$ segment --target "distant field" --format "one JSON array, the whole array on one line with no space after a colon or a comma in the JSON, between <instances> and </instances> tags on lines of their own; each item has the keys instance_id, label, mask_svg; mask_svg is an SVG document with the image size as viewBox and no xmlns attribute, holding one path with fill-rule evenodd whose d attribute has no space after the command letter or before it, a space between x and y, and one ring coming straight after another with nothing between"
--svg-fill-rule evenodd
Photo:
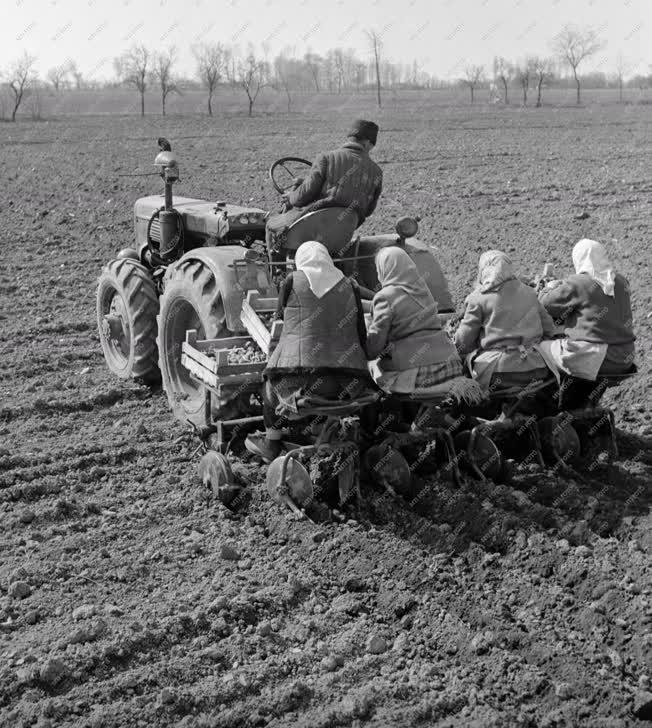
<instances>
[{"instance_id":1,"label":"distant field","mask_svg":"<svg viewBox=\"0 0 652 728\"><path fill-rule=\"evenodd\" d=\"M56 93L48 89L39 92L39 107L44 118L63 115L114 114L140 114L140 100L137 92L127 89L109 89L98 91L63 91ZM383 90L383 106L388 110L399 110L406 107L417 107L425 112L442 107L470 106L470 96L466 88L436 90ZM369 91L364 93L320 94L292 94L292 113L315 113L333 111L373 113L376 109L375 92ZM206 93L198 89L168 96L167 111L169 115L206 113ZM233 114L247 113L246 97L242 89L219 88L213 100L213 112ZM255 104L254 113L287 113L287 99L285 93L263 88ZM586 106L619 104L618 89L587 89L582 91L582 104ZM575 89L544 89L543 102L546 106L575 106ZM625 89L624 101L631 104L652 103L652 89ZM146 114L157 115L161 110L160 97L153 88L146 95ZM509 106L516 108L522 105L522 91L516 86L509 92ZM476 93L475 105L480 108L489 105L488 89L478 89ZM26 99L20 115L29 118L35 105L34 100ZM528 106L535 106L536 92L531 90L528 97Z\"/></svg>"}]
</instances>

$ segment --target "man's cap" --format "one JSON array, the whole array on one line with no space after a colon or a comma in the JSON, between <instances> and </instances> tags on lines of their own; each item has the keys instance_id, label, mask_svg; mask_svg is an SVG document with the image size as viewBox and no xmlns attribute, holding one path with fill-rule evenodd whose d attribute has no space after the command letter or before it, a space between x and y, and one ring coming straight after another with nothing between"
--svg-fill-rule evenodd
<instances>
[{"instance_id":1,"label":"man's cap","mask_svg":"<svg viewBox=\"0 0 652 728\"><path fill-rule=\"evenodd\" d=\"M349 132L349 137L356 137L361 140L364 139L369 140L372 144L376 145L379 128L377 124L371 121L361 119L357 119L353 123Z\"/></svg>"}]
</instances>

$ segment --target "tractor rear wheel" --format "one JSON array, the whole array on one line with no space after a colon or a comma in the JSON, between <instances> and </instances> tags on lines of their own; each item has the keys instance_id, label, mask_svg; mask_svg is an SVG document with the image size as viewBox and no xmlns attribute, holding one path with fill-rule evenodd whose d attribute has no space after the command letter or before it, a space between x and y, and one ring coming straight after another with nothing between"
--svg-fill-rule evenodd
<instances>
[{"instance_id":1,"label":"tractor rear wheel","mask_svg":"<svg viewBox=\"0 0 652 728\"><path fill-rule=\"evenodd\" d=\"M156 318L159 308L158 296L154 282L148 269L138 262L130 258L112 260L103 270L98 281L97 296L97 314L99 334L106 362L110 370L122 379L136 379L150 382L157 381L159 377L156 346Z\"/></svg>"},{"instance_id":2,"label":"tractor rear wheel","mask_svg":"<svg viewBox=\"0 0 652 728\"><path fill-rule=\"evenodd\" d=\"M191 422L199 427L210 425L205 408L205 391L203 386L191 377L189 371L181 364L182 346L189 328L197 330L199 340L217 338L231 335L226 326L226 319L222 296L212 271L202 261L192 259L179 262L170 273L170 278L166 281L158 318L158 340L159 362L163 385L171 408L175 417L182 422Z\"/></svg>"}]
</instances>

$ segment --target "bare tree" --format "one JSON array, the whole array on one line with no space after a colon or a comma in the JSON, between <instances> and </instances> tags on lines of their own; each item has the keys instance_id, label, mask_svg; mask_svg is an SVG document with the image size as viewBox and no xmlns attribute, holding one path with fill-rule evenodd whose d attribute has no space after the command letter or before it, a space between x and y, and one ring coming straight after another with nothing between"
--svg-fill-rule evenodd
<instances>
[{"instance_id":1,"label":"bare tree","mask_svg":"<svg viewBox=\"0 0 652 728\"><path fill-rule=\"evenodd\" d=\"M66 73L70 75L74 79L75 87L78 91L82 88L83 84L83 76L82 72L78 68L76 62L69 58L65 65L66 69Z\"/></svg>"},{"instance_id":2,"label":"bare tree","mask_svg":"<svg viewBox=\"0 0 652 728\"><path fill-rule=\"evenodd\" d=\"M623 104L623 100L624 77L630 72L630 65L628 61L620 51L616 60L616 80L618 84L619 92L619 102Z\"/></svg>"},{"instance_id":3,"label":"bare tree","mask_svg":"<svg viewBox=\"0 0 652 728\"><path fill-rule=\"evenodd\" d=\"M360 93L361 87L365 83L367 74L367 65L363 62L356 62L354 66L354 79L357 93Z\"/></svg>"},{"instance_id":4,"label":"bare tree","mask_svg":"<svg viewBox=\"0 0 652 728\"><path fill-rule=\"evenodd\" d=\"M169 94L174 92L178 93L178 88L173 79L172 69L176 59L176 49L172 47L165 51L155 54L153 61L154 66L152 74L160 89L162 105L162 115L166 116L166 101Z\"/></svg>"},{"instance_id":5,"label":"bare tree","mask_svg":"<svg viewBox=\"0 0 652 728\"><path fill-rule=\"evenodd\" d=\"M248 99L248 115L252 117L253 107L261 89L266 85L264 81L265 75L265 63L255 57L253 53L250 53L245 60L239 62L237 72L238 83L244 90Z\"/></svg>"},{"instance_id":6,"label":"bare tree","mask_svg":"<svg viewBox=\"0 0 652 728\"><path fill-rule=\"evenodd\" d=\"M32 120L41 120L42 116L41 95L39 82L36 80L31 87L28 94L26 104Z\"/></svg>"},{"instance_id":7,"label":"bare tree","mask_svg":"<svg viewBox=\"0 0 652 728\"><path fill-rule=\"evenodd\" d=\"M227 47L224 52L224 66L225 76L233 94L235 94L235 91L238 85L236 62L236 55L233 48Z\"/></svg>"},{"instance_id":8,"label":"bare tree","mask_svg":"<svg viewBox=\"0 0 652 728\"><path fill-rule=\"evenodd\" d=\"M380 59L382 48L382 41L378 33L374 30L369 30L366 34L370 44L374 62L376 80L377 102L379 109L381 106L381 84L380 63Z\"/></svg>"},{"instance_id":9,"label":"bare tree","mask_svg":"<svg viewBox=\"0 0 652 728\"><path fill-rule=\"evenodd\" d=\"M287 57L283 52L274 59L274 71L278 83L285 93L287 101L287 112L291 113L292 97L294 89L300 84L301 80L300 66L301 62L295 59Z\"/></svg>"},{"instance_id":10,"label":"bare tree","mask_svg":"<svg viewBox=\"0 0 652 728\"><path fill-rule=\"evenodd\" d=\"M541 106L542 89L544 84L552 80L553 76L554 63L552 59L538 57L534 57L528 60L528 84L530 76L536 85L537 95L536 108Z\"/></svg>"},{"instance_id":11,"label":"bare tree","mask_svg":"<svg viewBox=\"0 0 652 728\"><path fill-rule=\"evenodd\" d=\"M13 63L7 74L7 83L12 95L13 111L12 109L11 120L15 121L17 112L22 102L29 90L29 86L33 81L33 68L36 58L24 52L23 56Z\"/></svg>"},{"instance_id":12,"label":"bare tree","mask_svg":"<svg viewBox=\"0 0 652 728\"><path fill-rule=\"evenodd\" d=\"M225 69L226 59L225 48L219 43L204 43L193 48L193 53L197 63L197 74L199 79L206 88L208 93L207 105L208 107L208 114L212 116L212 97Z\"/></svg>"},{"instance_id":13,"label":"bare tree","mask_svg":"<svg viewBox=\"0 0 652 728\"><path fill-rule=\"evenodd\" d=\"M415 87L418 85L419 81L420 72L418 60L414 59L412 64L410 81L411 85Z\"/></svg>"},{"instance_id":14,"label":"bare tree","mask_svg":"<svg viewBox=\"0 0 652 728\"><path fill-rule=\"evenodd\" d=\"M332 93L334 89L335 75L335 67L333 55L333 51L329 50L323 58L322 61L322 68L321 68L323 79L328 90L328 93Z\"/></svg>"},{"instance_id":15,"label":"bare tree","mask_svg":"<svg viewBox=\"0 0 652 728\"><path fill-rule=\"evenodd\" d=\"M47 78L50 82L55 92L59 92L66 80L68 73L68 69L67 64L59 64L61 65L50 68L47 73Z\"/></svg>"},{"instance_id":16,"label":"bare tree","mask_svg":"<svg viewBox=\"0 0 652 728\"><path fill-rule=\"evenodd\" d=\"M318 94L320 91L320 71L322 63L321 57L308 51L304 56L304 60L309 70L315 86L315 90Z\"/></svg>"},{"instance_id":17,"label":"bare tree","mask_svg":"<svg viewBox=\"0 0 652 728\"><path fill-rule=\"evenodd\" d=\"M567 24L553 40L553 47L558 56L571 68L576 85L576 103L580 105L580 78L578 74L578 67L583 60L593 55L604 45L592 28L580 29Z\"/></svg>"},{"instance_id":18,"label":"bare tree","mask_svg":"<svg viewBox=\"0 0 652 728\"><path fill-rule=\"evenodd\" d=\"M145 93L147 86L147 76L149 57L149 52L146 47L139 45L134 47L121 56L114 60L115 68L118 76L123 82L134 86L140 95L141 101L141 116L145 115Z\"/></svg>"},{"instance_id":19,"label":"bare tree","mask_svg":"<svg viewBox=\"0 0 652 728\"><path fill-rule=\"evenodd\" d=\"M513 76L513 66L503 57L495 57L493 63L494 80L500 81L503 87L504 103L508 105L508 85Z\"/></svg>"},{"instance_id":20,"label":"bare tree","mask_svg":"<svg viewBox=\"0 0 652 728\"><path fill-rule=\"evenodd\" d=\"M333 59L334 63L338 94L341 94L345 80L345 61L344 52L339 47L333 51Z\"/></svg>"},{"instance_id":21,"label":"bare tree","mask_svg":"<svg viewBox=\"0 0 652 728\"><path fill-rule=\"evenodd\" d=\"M516 78L522 90L523 106L527 106L527 101L531 75L531 65L530 60L526 59L516 67Z\"/></svg>"},{"instance_id":22,"label":"bare tree","mask_svg":"<svg viewBox=\"0 0 652 728\"><path fill-rule=\"evenodd\" d=\"M474 104L474 93L476 88L482 81L484 77L484 70L482 66L476 65L471 65L466 67L465 72L465 78L461 80L463 84L467 86L470 90L471 103Z\"/></svg>"}]
</instances>

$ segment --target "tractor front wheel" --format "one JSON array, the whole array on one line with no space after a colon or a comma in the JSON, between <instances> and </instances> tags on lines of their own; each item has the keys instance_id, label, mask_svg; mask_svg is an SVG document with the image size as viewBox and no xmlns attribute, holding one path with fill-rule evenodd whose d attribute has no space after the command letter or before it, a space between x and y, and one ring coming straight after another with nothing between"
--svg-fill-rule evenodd
<instances>
[{"instance_id":1,"label":"tractor front wheel","mask_svg":"<svg viewBox=\"0 0 652 728\"><path fill-rule=\"evenodd\" d=\"M112 260L103 270L98 281L97 296L97 314L99 334L104 356L109 369L121 379L134 379L150 382L156 381L159 375L157 362L156 339L156 321L159 305L156 287L148 269L138 262L130 258Z\"/></svg>"},{"instance_id":2,"label":"tractor front wheel","mask_svg":"<svg viewBox=\"0 0 652 728\"><path fill-rule=\"evenodd\" d=\"M213 273L201 260L181 260L170 273L163 293L158 321L158 339L159 361L163 387L174 415L180 422L190 422L201 428L210 424L205 407L205 390L202 384L193 378L181 362L182 348L188 329L195 329L200 340L229 336L222 297Z\"/></svg>"}]
</instances>

